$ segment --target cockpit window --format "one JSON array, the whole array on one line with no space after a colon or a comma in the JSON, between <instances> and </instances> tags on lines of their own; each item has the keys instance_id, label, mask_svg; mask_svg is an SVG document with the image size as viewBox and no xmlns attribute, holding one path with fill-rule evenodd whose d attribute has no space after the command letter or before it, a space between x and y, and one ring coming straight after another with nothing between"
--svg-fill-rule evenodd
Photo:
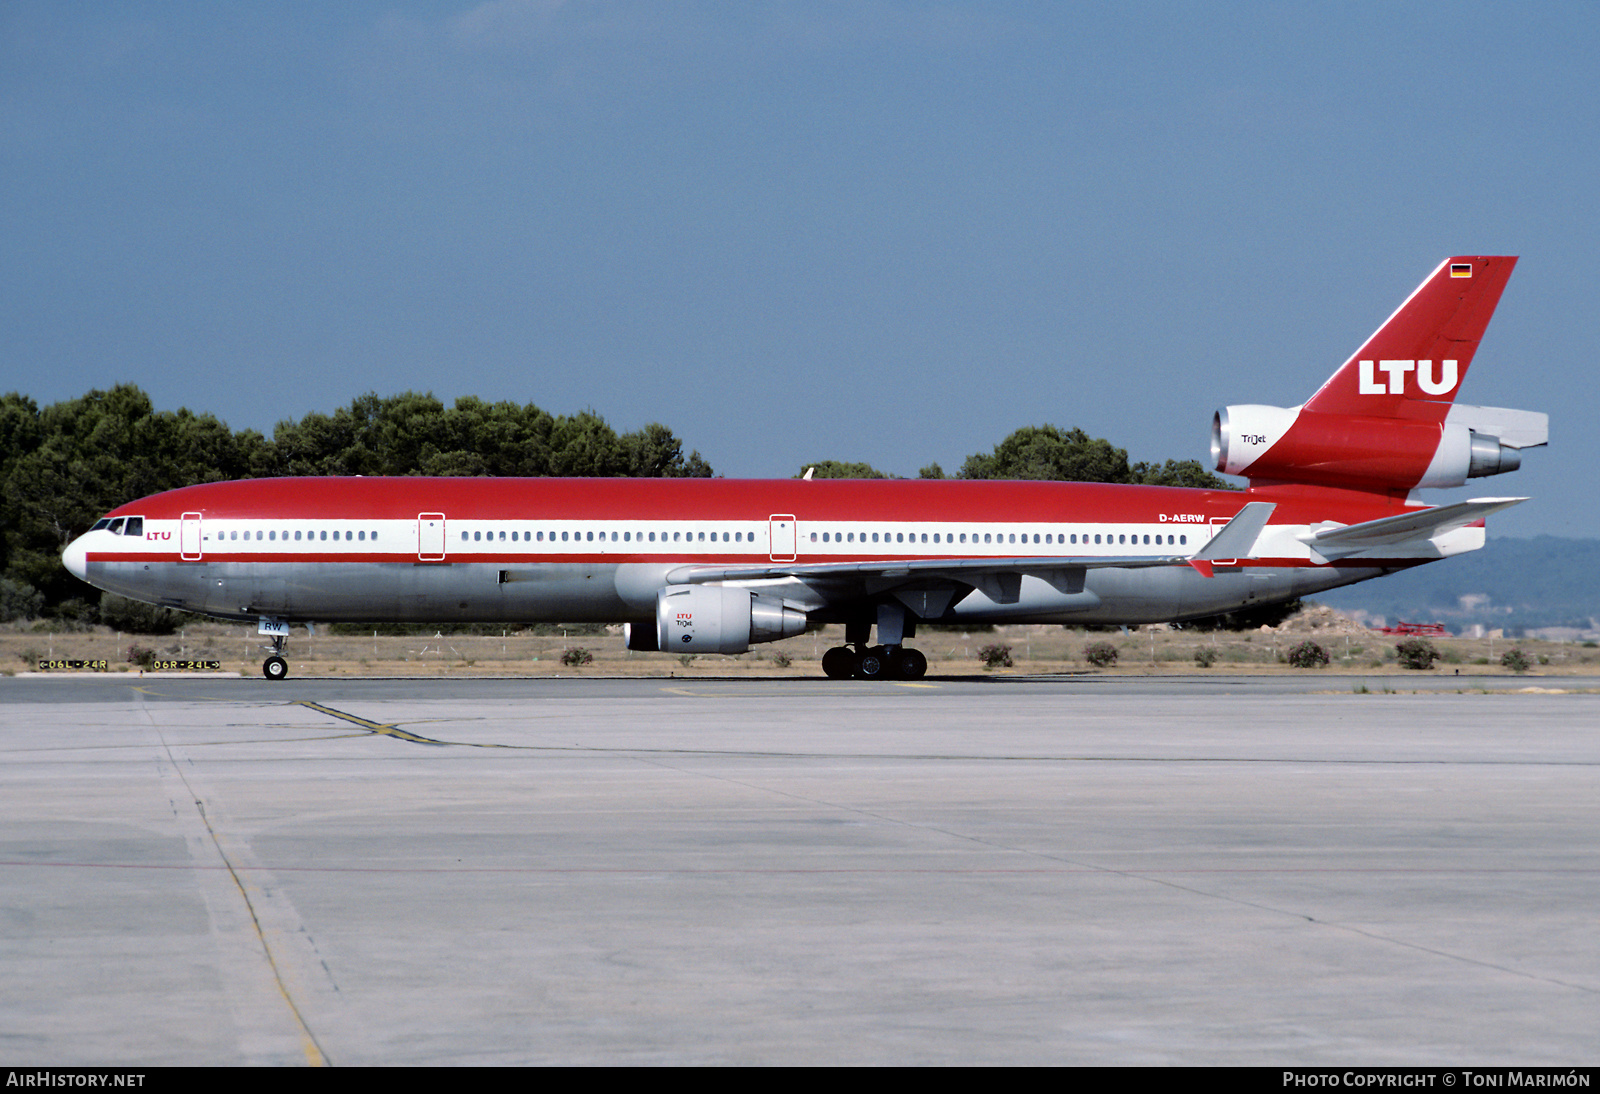
<instances>
[{"instance_id":1,"label":"cockpit window","mask_svg":"<svg viewBox=\"0 0 1600 1094\"><path fill-rule=\"evenodd\" d=\"M117 518L109 522L109 531L113 534L121 535L125 518Z\"/></svg>"},{"instance_id":2,"label":"cockpit window","mask_svg":"<svg viewBox=\"0 0 1600 1094\"><path fill-rule=\"evenodd\" d=\"M100 518L92 527L90 531L100 530L106 528L110 523L110 518Z\"/></svg>"},{"instance_id":3,"label":"cockpit window","mask_svg":"<svg viewBox=\"0 0 1600 1094\"><path fill-rule=\"evenodd\" d=\"M142 520L144 518L136 516L127 518L126 523L122 534L129 536L143 537Z\"/></svg>"}]
</instances>

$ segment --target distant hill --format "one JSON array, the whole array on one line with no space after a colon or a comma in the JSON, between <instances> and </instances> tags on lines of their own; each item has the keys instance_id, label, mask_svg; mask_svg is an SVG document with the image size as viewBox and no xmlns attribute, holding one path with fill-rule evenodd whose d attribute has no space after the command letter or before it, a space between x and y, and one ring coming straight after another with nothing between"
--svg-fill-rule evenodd
<instances>
[{"instance_id":1,"label":"distant hill","mask_svg":"<svg viewBox=\"0 0 1600 1094\"><path fill-rule=\"evenodd\" d=\"M1514 635L1530 630L1557 627L1600 633L1600 540L1541 536L1528 539L1490 538L1482 550L1423 566L1410 571L1317 595L1312 599L1345 612L1361 612L1390 621L1444 622L1454 632L1478 624Z\"/></svg>"}]
</instances>

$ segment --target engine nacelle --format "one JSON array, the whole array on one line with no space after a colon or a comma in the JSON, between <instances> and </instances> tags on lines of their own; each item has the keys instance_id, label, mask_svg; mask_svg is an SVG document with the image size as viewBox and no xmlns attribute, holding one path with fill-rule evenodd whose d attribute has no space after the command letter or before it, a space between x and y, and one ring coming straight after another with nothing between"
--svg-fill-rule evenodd
<instances>
[{"instance_id":1,"label":"engine nacelle","mask_svg":"<svg viewBox=\"0 0 1600 1094\"><path fill-rule=\"evenodd\" d=\"M1520 467L1520 445L1505 445L1499 437L1475 431L1464 421L1437 421L1308 412L1302 409L1244 405L1218 410L1212 422L1211 453L1216 471L1263 480L1382 489L1461 486L1470 478L1506 473ZM1470 412L1488 408L1456 408Z\"/></svg>"},{"instance_id":2,"label":"engine nacelle","mask_svg":"<svg viewBox=\"0 0 1600 1094\"><path fill-rule=\"evenodd\" d=\"M631 651L646 652L656 652L660 651L658 629L653 622L639 623L628 622L623 625L625 648Z\"/></svg>"},{"instance_id":3,"label":"engine nacelle","mask_svg":"<svg viewBox=\"0 0 1600 1094\"><path fill-rule=\"evenodd\" d=\"M656 619L658 647L661 651L734 654L746 652L752 644L774 641L803 633L808 622L805 611L785 605L781 599L760 595L748 588L707 585L688 585L663 588L657 595Z\"/></svg>"}]
</instances>

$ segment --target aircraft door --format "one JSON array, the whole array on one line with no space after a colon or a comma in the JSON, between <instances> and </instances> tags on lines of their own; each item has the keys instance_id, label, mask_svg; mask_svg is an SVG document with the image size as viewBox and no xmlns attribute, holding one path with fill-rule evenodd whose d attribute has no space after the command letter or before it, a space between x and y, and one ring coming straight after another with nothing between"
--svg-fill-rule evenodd
<instances>
[{"instance_id":1,"label":"aircraft door","mask_svg":"<svg viewBox=\"0 0 1600 1094\"><path fill-rule=\"evenodd\" d=\"M1213 539L1228 524L1231 518L1220 518L1212 517L1209 522L1209 526ZM1238 566L1238 559L1219 559L1211 561L1213 566Z\"/></svg>"},{"instance_id":2,"label":"aircraft door","mask_svg":"<svg viewBox=\"0 0 1600 1094\"><path fill-rule=\"evenodd\" d=\"M769 550L771 562L791 562L796 560L797 537L795 516L791 515L776 514L769 517Z\"/></svg>"},{"instance_id":3,"label":"aircraft door","mask_svg":"<svg viewBox=\"0 0 1600 1094\"><path fill-rule=\"evenodd\" d=\"M423 513L418 515L418 561L444 561L446 554L445 525L447 521L443 513Z\"/></svg>"},{"instance_id":4,"label":"aircraft door","mask_svg":"<svg viewBox=\"0 0 1600 1094\"><path fill-rule=\"evenodd\" d=\"M183 560L193 561L202 559L202 514L198 512L187 512L182 514L180 526L180 557Z\"/></svg>"}]
</instances>

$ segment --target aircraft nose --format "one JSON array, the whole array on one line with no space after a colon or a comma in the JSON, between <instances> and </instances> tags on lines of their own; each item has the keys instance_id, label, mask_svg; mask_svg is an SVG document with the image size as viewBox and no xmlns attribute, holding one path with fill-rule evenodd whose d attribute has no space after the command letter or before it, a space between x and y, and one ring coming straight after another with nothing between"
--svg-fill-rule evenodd
<instances>
[{"instance_id":1,"label":"aircraft nose","mask_svg":"<svg viewBox=\"0 0 1600 1094\"><path fill-rule=\"evenodd\" d=\"M85 544L86 537L80 536L69 544L64 551L62 557L64 566L75 576L81 580L86 580L86 560L87 550Z\"/></svg>"}]
</instances>

